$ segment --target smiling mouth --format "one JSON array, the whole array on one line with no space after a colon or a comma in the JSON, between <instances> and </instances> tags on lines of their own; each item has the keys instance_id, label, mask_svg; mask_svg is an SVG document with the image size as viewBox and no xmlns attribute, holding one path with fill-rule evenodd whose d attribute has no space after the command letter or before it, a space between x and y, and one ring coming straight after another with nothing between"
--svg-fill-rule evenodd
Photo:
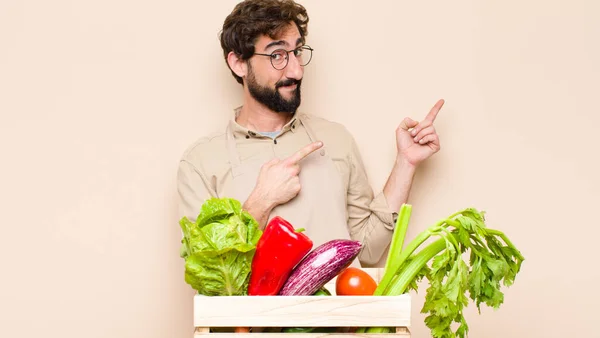
<instances>
[{"instance_id":1,"label":"smiling mouth","mask_svg":"<svg viewBox=\"0 0 600 338\"><path fill-rule=\"evenodd\" d=\"M281 86L280 88L286 89L289 90L295 89L297 88L297 84L293 84L291 85Z\"/></svg>"},{"instance_id":2,"label":"smiling mouth","mask_svg":"<svg viewBox=\"0 0 600 338\"><path fill-rule=\"evenodd\" d=\"M300 81L298 80L288 79L278 83L276 86L276 88L284 88L289 90L294 89L296 89L300 83Z\"/></svg>"}]
</instances>

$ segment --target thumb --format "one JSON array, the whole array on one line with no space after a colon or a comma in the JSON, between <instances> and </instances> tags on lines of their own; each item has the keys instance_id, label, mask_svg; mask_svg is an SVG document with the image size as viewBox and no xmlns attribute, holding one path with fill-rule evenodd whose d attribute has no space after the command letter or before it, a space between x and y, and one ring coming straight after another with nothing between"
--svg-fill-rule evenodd
<instances>
[{"instance_id":1,"label":"thumb","mask_svg":"<svg viewBox=\"0 0 600 338\"><path fill-rule=\"evenodd\" d=\"M418 125L418 122L411 119L412 118L407 117L401 122L399 127L404 130L407 131L411 128L413 128Z\"/></svg>"}]
</instances>

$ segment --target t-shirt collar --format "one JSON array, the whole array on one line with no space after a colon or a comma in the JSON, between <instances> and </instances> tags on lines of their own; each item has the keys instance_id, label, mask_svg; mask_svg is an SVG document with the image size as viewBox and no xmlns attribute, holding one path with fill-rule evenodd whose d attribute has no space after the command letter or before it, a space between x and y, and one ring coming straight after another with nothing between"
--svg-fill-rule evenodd
<instances>
[{"instance_id":1,"label":"t-shirt collar","mask_svg":"<svg viewBox=\"0 0 600 338\"><path fill-rule=\"evenodd\" d=\"M248 139L253 138L267 138L258 131L249 129L241 125L236 122L236 118L239 114L242 107L241 106L234 109L234 113L233 117L229 120L230 127L235 138L244 138ZM295 113L291 120L283 126L282 130L279 137L289 131L294 133L298 130L298 126L300 122L301 114L299 113Z\"/></svg>"}]
</instances>

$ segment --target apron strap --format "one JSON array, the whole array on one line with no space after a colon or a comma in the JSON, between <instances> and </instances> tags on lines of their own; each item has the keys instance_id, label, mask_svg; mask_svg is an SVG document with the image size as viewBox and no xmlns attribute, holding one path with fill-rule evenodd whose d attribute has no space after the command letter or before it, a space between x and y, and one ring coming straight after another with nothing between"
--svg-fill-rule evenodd
<instances>
[{"instance_id":1,"label":"apron strap","mask_svg":"<svg viewBox=\"0 0 600 338\"><path fill-rule=\"evenodd\" d=\"M226 140L229 160L231 164L232 168L236 168L240 166L241 164L240 158L236 148L236 142L232 132L230 123L228 123L226 131Z\"/></svg>"},{"instance_id":2,"label":"apron strap","mask_svg":"<svg viewBox=\"0 0 600 338\"><path fill-rule=\"evenodd\" d=\"M306 121L307 118L299 118L300 122L304 127L308 135L311 142L316 142L317 138L316 139L316 135L313 130ZM325 146L323 145L319 152L321 156L324 156L325 154Z\"/></svg>"}]
</instances>

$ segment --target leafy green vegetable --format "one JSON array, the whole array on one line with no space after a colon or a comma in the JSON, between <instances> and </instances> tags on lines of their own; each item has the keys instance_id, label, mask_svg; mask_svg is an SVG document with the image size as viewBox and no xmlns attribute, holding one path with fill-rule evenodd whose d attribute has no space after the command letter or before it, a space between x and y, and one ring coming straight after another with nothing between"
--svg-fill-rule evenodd
<instances>
[{"instance_id":1,"label":"leafy green vegetable","mask_svg":"<svg viewBox=\"0 0 600 338\"><path fill-rule=\"evenodd\" d=\"M395 229L394 237L383 277L373 295L400 295L411 289L416 290L418 281L423 278L428 278L429 284L421 313L428 313L425 322L434 338L459 337L464 338L468 332L468 326L463 314L464 308L472 299L480 312L482 303L497 310L505 299L500 285L511 286L525 259L504 233L486 227L484 213L472 208L468 208L454 214L430 227L420 234L403 249L401 247L407 228L412 206L404 204L401 209L399 221ZM368 328L359 332L376 333L389 332L388 328ZM441 237L428 245L423 244L432 236ZM463 258L465 254L469 256L468 265ZM459 324L456 330L451 329L454 323ZM426 247L416 252L422 245Z\"/></svg>"},{"instance_id":2,"label":"leafy green vegetable","mask_svg":"<svg viewBox=\"0 0 600 338\"><path fill-rule=\"evenodd\" d=\"M182 248L180 254L185 260L185 281L201 294L209 296L240 295L246 295L247 291L252 261L258 240L262 234L257 222L250 214L243 210L240 202L234 199L226 198L211 198L204 203L195 223L184 217L180 220L180 225L183 231Z\"/></svg>"}]
</instances>

